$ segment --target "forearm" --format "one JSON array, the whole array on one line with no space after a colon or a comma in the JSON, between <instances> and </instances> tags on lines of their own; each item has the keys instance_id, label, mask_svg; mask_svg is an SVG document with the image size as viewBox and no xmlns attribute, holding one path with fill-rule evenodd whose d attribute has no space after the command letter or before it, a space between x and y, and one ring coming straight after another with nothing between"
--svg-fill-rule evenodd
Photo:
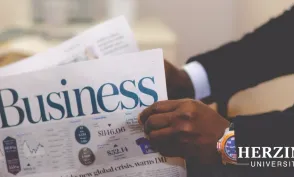
<instances>
[{"instance_id":1,"label":"forearm","mask_svg":"<svg viewBox=\"0 0 294 177\"><path fill-rule=\"evenodd\" d=\"M294 67L292 67L292 62L294 54L292 45L294 36L294 26L292 22L294 18L294 10L292 10L275 19L270 21L250 34L248 34L239 41L230 43L217 49L195 57L193 57L187 62L199 61L206 70L211 88L211 93L213 97L220 98L227 98L239 91L256 85L262 82L284 75L289 74L294 72Z\"/></svg>"}]
</instances>

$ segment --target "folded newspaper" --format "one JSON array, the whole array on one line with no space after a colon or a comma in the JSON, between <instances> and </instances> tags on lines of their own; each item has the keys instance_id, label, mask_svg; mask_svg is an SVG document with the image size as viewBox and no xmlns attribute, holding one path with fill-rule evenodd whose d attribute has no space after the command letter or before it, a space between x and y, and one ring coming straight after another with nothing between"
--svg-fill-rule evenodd
<instances>
[{"instance_id":1,"label":"folded newspaper","mask_svg":"<svg viewBox=\"0 0 294 177\"><path fill-rule=\"evenodd\" d=\"M70 63L75 62L96 59L106 56L113 55L117 55L126 53L139 52L134 36L125 18L121 16L112 20L107 21L94 27L71 39L54 48L50 49L47 51L28 58L1 68L0 69L0 77L3 76L18 74L33 71L45 69L49 67Z\"/></svg>"},{"instance_id":2,"label":"folded newspaper","mask_svg":"<svg viewBox=\"0 0 294 177\"><path fill-rule=\"evenodd\" d=\"M0 77L0 114L1 118L0 141L0 176L5 177L17 176L22 177L86 177L91 176L114 177L147 177L151 176L162 177L172 176L177 177L186 177L185 160L178 158L167 158L154 151L145 137L142 128L138 123L137 116L142 110L157 101L167 100L163 56L161 49L139 52L130 29L123 18L118 18L94 28L50 50L4 68L1 76L10 75L12 76ZM84 54L85 49L90 46L93 50L91 55ZM18 72L23 74L18 75L12 68L18 68ZM112 37L115 33L122 37ZM106 25L114 27L109 30ZM37 62L38 67L35 66L33 61ZM84 61L68 64L80 60ZM105 43L100 45L96 42Z\"/></svg>"}]
</instances>

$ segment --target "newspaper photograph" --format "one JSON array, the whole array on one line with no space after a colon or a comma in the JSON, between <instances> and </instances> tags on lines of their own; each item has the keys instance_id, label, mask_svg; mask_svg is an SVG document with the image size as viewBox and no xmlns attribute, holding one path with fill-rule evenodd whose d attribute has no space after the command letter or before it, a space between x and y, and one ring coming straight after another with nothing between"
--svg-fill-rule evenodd
<instances>
[{"instance_id":1,"label":"newspaper photograph","mask_svg":"<svg viewBox=\"0 0 294 177\"><path fill-rule=\"evenodd\" d=\"M186 177L185 160L178 158L167 158L154 151L137 120L138 115L141 111L155 102L167 99L163 54L161 49L104 57L114 52L104 48L96 53L103 58L96 60L91 60L59 66L50 67L41 71L29 72L18 75L0 77L0 114L1 118L0 141L0 176L5 177L88 177L92 176L113 177ZM67 54L72 52L75 56L77 49L63 53L62 50L72 45L65 43L52 50L60 52L53 52L48 56L55 60L52 64L65 63L72 60ZM45 58L37 58L43 54L35 56L37 61Z\"/></svg>"},{"instance_id":2,"label":"newspaper photograph","mask_svg":"<svg viewBox=\"0 0 294 177\"><path fill-rule=\"evenodd\" d=\"M0 68L0 77L5 76L23 73L25 72L41 70L49 67L71 63L81 61L96 59L106 56L137 52L139 51L137 44L132 31L125 17L121 16L105 22L87 30L73 38L68 40L57 46L46 51L25 59L20 61Z\"/></svg>"}]
</instances>

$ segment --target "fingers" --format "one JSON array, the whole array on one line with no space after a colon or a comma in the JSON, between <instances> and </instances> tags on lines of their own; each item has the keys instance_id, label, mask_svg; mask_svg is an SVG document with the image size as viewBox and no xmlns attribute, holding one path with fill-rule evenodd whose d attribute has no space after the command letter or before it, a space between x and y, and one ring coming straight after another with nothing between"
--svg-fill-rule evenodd
<instances>
[{"instance_id":1,"label":"fingers","mask_svg":"<svg viewBox=\"0 0 294 177\"><path fill-rule=\"evenodd\" d=\"M175 100L171 101L162 101L155 103L154 104L147 108L140 114L138 118L140 123L142 124L146 124L145 123L151 115L161 113L171 112L175 110L179 104L180 101L178 100Z\"/></svg>"},{"instance_id":2,"label":"fingers","mask_svg":"<svg viewBox=\"0 0 294 177\"><path fill-rule=\"evenodd\" d=\"M160 113L162 114L157 114L151 115L145 123L144 126L144 130L147 135L152 131L161 129L166 128L170 126L174 117L174 114L170 113Z\"/></svg>"},{"instance_id":3,"label":"fingers","mask_svg":"<svg viewBox=\"0 0 294 177\"><path fill-rule=\"evenodd\" d=\"M174 136L175 133L174 130L170 127L158 130L151 131L149 135L151 146L155 148L160 154L166 157L181 157L182 155L183 148L179 145L181 144L176 143L176 140Z\"/></svg>"},{"instance_id":4,"label":"fingers","mask_svg":"<svg viewBox=\"0 0 294 177\"><path fill-rule=\"evenodd\" d=\"M170 139L167 137L172 137L173 133L174 135L174 130L170 127L166 128L164 128L159 130L155 130L150 132L149 137L150 141L156 144L163 142L165 140Z\"/></svg>"}]
</instances>

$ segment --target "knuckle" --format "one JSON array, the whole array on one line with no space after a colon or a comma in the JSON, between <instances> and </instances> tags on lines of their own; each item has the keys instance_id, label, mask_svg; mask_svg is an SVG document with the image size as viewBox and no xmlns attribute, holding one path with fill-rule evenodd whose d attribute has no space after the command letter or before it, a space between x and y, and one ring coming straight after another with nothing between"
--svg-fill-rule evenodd
<instances>
[{"instance_id":1,"label":"knuckle","mask_svg":"<svg viewBox=\"0 0 294 177\"><path fill-rule=\"evenodd\" d=\"M193 113L191 112L182 112L181 114L180 112L179 118L183 120L191 120L193 116Z\"/></svg>"},{"instance_id":2,"label":"knuckle","mask_svg":"<svg viewBox=\"0 0 294 177\"><path fill-rule=\"evenodd\" d=\"M195 102L195 100L187 98L186 100L185 98L185 103L188 104L194 104Z\"/></svg>"},{"instance_id":3,"label":"knuckle","mask_svg":"<svg viewBox=\"0 0 294 177\"><path fill-rule=\"evenodd\" d=\"M159 108L160 102L157 102L153 104L151 110L152 108L152 112L157 112Z\"/></svg>"},{"instance_id":4,"label":"knuckle","mask_svg":"<svg viewBox=\"0 0 294 177\"><path fill-rule=\"evenodd\" d=\"M189 133L193 131L193 128L191 124L186 123L186 125L185 123L182 127L182 132L187 133Z\"/></svg>"},{"instance_id":5,"label":"knuckle","mask_svg":"<svg viewBox=\"0 0 294 177\"><path fill-rule=\"evenodd\" d=\"M179 123L181 124L177 124L176 129L177 133L180 135L184 136L191 133L193 130L193 128L191 124L189 123Z\"/></svg>"}]
</instances>

